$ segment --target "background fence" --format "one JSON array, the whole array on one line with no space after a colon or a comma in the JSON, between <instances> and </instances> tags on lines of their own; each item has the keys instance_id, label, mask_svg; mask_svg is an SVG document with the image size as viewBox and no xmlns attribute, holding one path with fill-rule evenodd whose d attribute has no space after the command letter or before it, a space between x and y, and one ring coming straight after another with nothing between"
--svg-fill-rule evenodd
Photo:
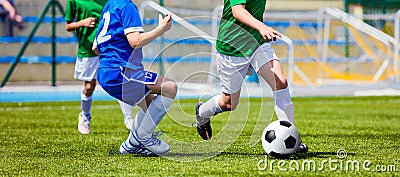
<instances>
[{"instance_id":1,"label":"background fence","mask_svg":"<svg viewBox=\"0 0 400 177\"><path fill-rule=\"evenodd\" d=\"M360 84L380 82L391 82L399 73L394 69L395 58L392 44L388 46L380 41L372 38L365 33L337 19L331 21L327 35L326 40L328 47L324 54L323 47L319 40L319 35L323 35L318 27L318 20L319 10L300 11L267 11L265 17L265 23L277 29L293 40L294 52L293 85L299 85L312 86L324 84L344 84L356 81ZM172 31L168 32L162 39L158 39L150 45L144 49L146 66L153 70L164 72L170 71L174 78L181 80L187 79L181 68L173 72L168 67L177 67L191 70L191 68L203 68L207 72L212 70L212 59L213 53L211 43L201 38L190 37L192 34L175 25ZM10 85L20 84L50 83L51 73L50 63L51 59L51 18L47 15L28 48L10 79ZM0 78L4 77L7 70L23 44L47 1L37 1L33 3L26 0L17 0L18 7L24 17L26 27L24 31L15 31L16 36L12 37L0 36ZM76 40L73 34L65 31L64 19L61 14L57 11L57 36L56 40L57 48L57 84L75 84L73 77L74 64L76 51ZM183 8L179 6L189 6L182 1L165 1L168 9L182 17L186 17L188 22L210 35L217 31L212 29L213 9L223 1L192 2L197 4L190 4L196 6L196 10ZM390 35L394 35L394 28L395 14L380 14L376 13L364 16L370 25L377 24L377 29L384 31ZM284 65L286 72L290 73L288 62L288 46L281 41L273 44ZM144 22L146 29L154 28L157 23L155 14L148 14L144 15ZM170 46L160 54L159 50L165 46ZM65 4L66 0L60 0L60 4ZM177 42L176 38L185 38ZM381 26L383 20L387 25ZM143 1L135 1L140 5Z\"/></svg>"}]
</instances>

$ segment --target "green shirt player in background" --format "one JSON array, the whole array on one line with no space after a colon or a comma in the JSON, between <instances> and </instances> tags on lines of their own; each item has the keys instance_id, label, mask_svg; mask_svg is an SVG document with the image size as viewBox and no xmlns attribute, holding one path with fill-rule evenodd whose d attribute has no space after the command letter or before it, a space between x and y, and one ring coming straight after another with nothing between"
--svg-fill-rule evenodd
<instances>
[{"instance_id":1,"label":"green shirt player in background","mask_svg":"<svg viewBox=\"0 0 400 177\"><path fill-rule=\"evenodd\" d=\"M238 104L243 80L251 67L266 81L274 92L274 110L279 120L286 120L294 123L294 109L288 87L288 84L280 63L269 41L273 41L282 36L279 32L263 23L263 16L266 5L266 0L224 0L224 7L217 39L216 48L218 52L217 63L217 73L220 79L222 88L222 94L215 96L205 103L199 102L196 106L196 118L198 134L205 140L209 140L212 136L212 131L210 123L210 118L215 115L222 112L235 110ZM308 152L308 147L304 144L300 142L299 152Z\"/></svg>"},{"instance_id":2,"label":"green shirt player in background","mask_svg":"<svg viewBox=\"0 0 400 177\"><path fill-rule=\"evenodd\" d=\"M97 30L99 19L103 8L107 2L107 0L68 0L66 6L65 18L66 22L66 30L70 32L75 31L78 39L78 49L74 77L80 80L84 81L84 87L81 96L81 106L82 110L78 118L78 131L82 134L90 134L90 126L91 114L90 112L92 104L92 95L96 86L97 72L99 65L99 59L96 53L92 52L92 46ZM129 105L122 102L119 102L124 115L126 127L130 129L133 122L132 115L132 107Z\"/></svg>"}]
</instances>

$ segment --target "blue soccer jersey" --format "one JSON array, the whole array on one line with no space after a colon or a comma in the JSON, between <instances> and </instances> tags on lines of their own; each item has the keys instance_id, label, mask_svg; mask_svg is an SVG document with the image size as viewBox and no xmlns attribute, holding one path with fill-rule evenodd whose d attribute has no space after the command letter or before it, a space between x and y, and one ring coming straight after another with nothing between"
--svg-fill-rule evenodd
<instances>
[{"instance_id":1,"label":"blue soccer jersey","mask_svg":"<svg viewBox=\"0 0 400 177\"><path fill-rule=\"evenodd\" d=\"M138 69L135 67L141 67L142 56L142 52L141 48L137 49L133 49L130 45L125 35L132 32L142 32L144 31L140 16L138 12L137 7L131 0L109 0L103 10L102 16L100 18L99 29L96 36L96 41L98 49L100 53L100 67L128 67L134 69ZM131 54L134 55L130 60ZM128 65L128 61L130 62Z\"/></svg>"},{"instance_id":2,"label":"blue soccer jersey","mask_svg":"<svg viewBox=\"0 0 400 177\"><path fill-rule=\"evenodd\" d=\"M130 0L108 0L108 1L104 8L100 19L99 28L96 37L95 42L100 53L100 66L98 72L98 80L103 89L112 96L131 105L135 105L144 99L145 96L150 93L150 91L145 84L155 84L159 75L155 73L145 71L142 62L143 56L141 48L134 49L130 45L126 35L133 32L142 32L144 31L139 13L135 4Z\"/></svg>"}]
</instances>

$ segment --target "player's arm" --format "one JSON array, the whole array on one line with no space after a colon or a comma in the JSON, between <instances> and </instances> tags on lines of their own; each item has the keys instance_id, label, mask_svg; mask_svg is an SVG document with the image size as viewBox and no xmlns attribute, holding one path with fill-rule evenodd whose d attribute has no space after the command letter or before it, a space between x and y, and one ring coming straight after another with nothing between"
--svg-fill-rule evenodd
<instances>
[{"instance_id":1,"label":"player's arm","mask_svg":"<svg viewBox=\"0 0 400 177\"><path fill-rule=\"evenodd\" d=\"M95 37L93 44L92 45L92 50L95 54L99 56L100 54L100 53L97 47L97 42Z\"/></svg>"},{"instance_id":2,"label":"player's arm","mask_svg":"<svg viewBox=\"0 0 400 177\"><path fill-rule=\"evenodd\" d=\"M130 45L133 48L140 48L148 44L155 39L160 36L171 28L172 23L172 19L171 15L167 14L166 15L164 19L161 15L160 13L159 20L159 25L154 29L148 32L141 33L139 32L135 32L129 33L126 35Z\"/></svg>"},{"instance_id":3,"label":"player's arm","mask_svg":"<svg viewBox=\"0 0 400 177\"><path fill-rule=\"evenodd\" d=\"M79 28L80 27L87 27L94 28L95 26L95 19L94 17L90 17L85 19L84 19L77 22L67 21L66 24L66 30L69 32L73 31Z\"/></svg>"},{"instance_id":4,"label":"player's arm","mask_svg":"<svg viewBox=\"0 0 400 177\"><path fill-rule=\"evenodd\" d=\"M232 11L233 15L237 20L246 25L259 31L259 32L263 37L266 41L276 40L276 37L282 37L282 36L279 32L275 30L271 27L267 26L262 22L253 17L245 8L245 6L244 4L240 4L232 7Z\"/></svg>"},{"instance_id":5,"label":"player's arm","mask_svg":"<svg viewBox=\"0 0 400 177\"><path fill-rule=\"evenodd\" d=\"M0 4L1 5L2 5L4 9L6 9L9 13L10 19L13 20L15 19L17 13L15 7L13 6L12 5L8 0L3 0Z\"/></svg>"}]
</instances>

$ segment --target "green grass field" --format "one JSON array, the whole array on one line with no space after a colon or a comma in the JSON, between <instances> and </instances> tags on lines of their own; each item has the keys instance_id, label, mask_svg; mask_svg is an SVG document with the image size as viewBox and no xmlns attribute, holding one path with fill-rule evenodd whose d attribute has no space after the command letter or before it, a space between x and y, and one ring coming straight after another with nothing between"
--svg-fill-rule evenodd
<instances>
[{"instance_id":1,"label":"green grass field","mask_svg":"<svg viewBox=\"0 0 400 177\"><path fill-rule=\"evenodd\" d=\"M309 153L296 155L284 160L276 159L266 155L259 141L262 130L272 118L272 99L242 99L236 112L219 114L212 121L215 136L208 142L202 141L193 127L195 100L177 100L171 108L170 113L158 126L165 133L160 137L171 144L171 152L163 156L120 155L116 153L121 143L128 135L124 125L121 111L116 101L94 101L92 112L91 133L87 135L80 135L77 130L77 116L80 110L80 102L26 103L0 103L0 176L146 176L266 176L270 175L287 176L398 176L400 169L399 157L400 151L400 97L312 97L308 98L294 98L296 123L301 133L302 139L310 148ZM340 159L336 153L341 149L345 150L348 156Z\"/></svg>"}]
</instances>

